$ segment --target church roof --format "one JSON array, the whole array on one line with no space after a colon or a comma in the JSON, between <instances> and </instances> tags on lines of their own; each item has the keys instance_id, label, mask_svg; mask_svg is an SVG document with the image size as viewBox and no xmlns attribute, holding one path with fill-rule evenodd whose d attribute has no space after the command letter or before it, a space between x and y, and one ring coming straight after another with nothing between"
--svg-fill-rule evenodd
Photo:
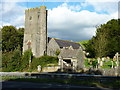
<instances>
[{"instance_id":1,"label":"church roof","mask_svg":"<svg viewBox=\"0 0 120 90\"><path fill-rule=\"evenodd\" d=\"M75 58L79 55L80 51L79 49L63 49L60 53L58 57L67 58Z\"/></svg>"},{"instance_id":2,"label":"church roof","mask_svg":"<svg viewBox=\"0 0 120 90\"><path fill-rule=\"evenodd\" d=\"M75 49L79 49L81 47L84 51L84 48L78 43L66 40L64 40L53 38L48 37L48 42L52 39L54 39L56 41L60 48L67 47L68 47L72 46L74 50Z\"/></svg>"},{"instance_id":3,"label":"church roof","mask_svg":"<svg viewBox=\"0 0 120 90\"><path fill-rule=\"evenodd\" d=\"M75 49L79 49L80 45L81 44L77 43L65 40L55 39L54 39L60 47L67 47L72 46L74 50Z\"/></svg>"}]
</instances>

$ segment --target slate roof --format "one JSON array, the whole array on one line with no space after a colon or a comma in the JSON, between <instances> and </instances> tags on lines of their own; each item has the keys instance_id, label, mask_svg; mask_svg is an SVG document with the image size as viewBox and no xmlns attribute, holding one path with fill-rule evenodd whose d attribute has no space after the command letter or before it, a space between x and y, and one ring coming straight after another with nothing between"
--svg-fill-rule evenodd
<instances>
[{"instance_id":1,"label":"slate roof","mask_svg":"<svg viewBox=\"0 0 120 90\"><path fill-rule=\"evenodd\" d=\"M77 57L78 53L79 55L80 50L78 49L72 49L74 50L70 49L65 49L61 51L58 57L67 58Z\"/></svg>"},{"instance_id":2,"label":"slate roof","mask_svg":"<svg viewBox=\"0 0 120 90\"><path fill-rule=\"evenodd\" d=\"M84 48L78 43L66 40L64 40L53 38L55 40L60 47L60 48L72 46L74 50L75 49L79 49L80 46L84 51ZM48 44L49 42L52 38L48 37Z\"/></svg>"},{"instance_id":3,"label":"slate roof","mask_svg":"<svg viewBox=\"0 0 120 90\"><path fill-rule=\"evenodd\" d=\"M77 43L65 40L55 39L54 39L60 47L60 48L72 46L74 50L75 49L79 49L80 45L81 44Z\"/></svg>"}]
</instances>

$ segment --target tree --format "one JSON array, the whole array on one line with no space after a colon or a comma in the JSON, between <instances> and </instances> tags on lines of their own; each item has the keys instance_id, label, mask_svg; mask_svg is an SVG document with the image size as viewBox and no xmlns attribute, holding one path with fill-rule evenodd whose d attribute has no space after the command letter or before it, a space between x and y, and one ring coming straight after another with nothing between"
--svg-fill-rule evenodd
<instances>
[{"instance_id":1,"label":"tree","mask_svg":"<svg viewBox=\"0 0 120 90\"><path fill-rule=\"evenodd\" d=\"M95 56L94 44L93 40L94 42L95 38L94 35L92 39L87 42L89 43L84 44L85 48L86 48L86 52L90 52L89 53L88 57L92 58L96 57Z\"/></svg>"},{"instance_id":2,"label":"tree","mask_svg":"<svg viewBox=\"0 0 120 90\"><path fill-rule=\"evenodd\" d=\"M21 52L22 51L23 43L24 32L24 28L19 28L18 31L18 40L19 40L18 44L20 47Z\"/></svg>"},{"instance_id":3,"label":"tree","mask_svg":"<svg viewBox=\"0 0 120 90\"><path fill-rule=\"evenodd\" d=\"M113 19L109 21L105 24L103 24L98 27L97 28L96 32L96 36L95 36L90 40L89 41L89 42L86 46L86 50L90 53L91 57L101 57L108 56L112 58L115 54L117 52L119 52L120 54L120 26L119 19L117 20Z\"/></svg>"},{"instance_id":4,"label":"tree","mask_svg":"<svg viewBox=\"0 0 120 90\"><path fill-rule=\"evenodd\" d=\"M12 26L4 26L1 31L2 31L2 51L5 52L14 51L19 45L20 47L21 51L22 50L23 40L24 32L24 28L19 28L17 31L16 27Z\"/></svg>"}]
</instances>

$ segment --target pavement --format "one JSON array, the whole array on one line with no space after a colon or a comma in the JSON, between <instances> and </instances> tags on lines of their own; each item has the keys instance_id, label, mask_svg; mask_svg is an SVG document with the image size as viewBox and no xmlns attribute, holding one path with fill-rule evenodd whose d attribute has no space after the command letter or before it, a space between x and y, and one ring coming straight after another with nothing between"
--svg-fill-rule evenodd
<instances>
[{"instance_id":1,"label":"pavement","mask_svg":"<svg viewBox=\"0 0 120 90\"><path fill-rule=\"evenodd\" d=\"M32 90L30 89L34 90L39 89L37 90L44 89L42 90L46 89L50 89L48 88L58 90L58 89L67 90L74 90L72 89L76 90L78 89L81 90L86 90L84 89L89 90L108 90L110 89L105 89L96 87L82 86L78 86L74 85L64 84L50 83L40 83L26 82L11 81L2 81L2 90Z\"/></svg>"}]
</instances>

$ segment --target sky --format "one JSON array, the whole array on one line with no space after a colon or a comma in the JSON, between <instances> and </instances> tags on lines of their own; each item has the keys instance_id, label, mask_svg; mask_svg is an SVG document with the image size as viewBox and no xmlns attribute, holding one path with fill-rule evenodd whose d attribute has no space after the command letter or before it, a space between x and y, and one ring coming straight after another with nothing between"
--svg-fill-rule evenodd
<instances>
[{"instance_id":1,"label":"sky","mask_svg":"<svg viewBox=\"0 0 120 90\"><path fill-rule=\"evenodd\" d=\"M47 7L48 13L48 36L51 37L61 39L68 40L76 42L78 41L89 40L94 36L95 36L96 31L96 27L102 24L104 24L108 21L112 19L118 19L118 2L119 0L78 0L0 0L0 27L7 25L12 25L18 28L20 27L24 27L25 17L25 9L37 7L41 7L39 6L44 5Z\"/></svg>"}]
</instances>

